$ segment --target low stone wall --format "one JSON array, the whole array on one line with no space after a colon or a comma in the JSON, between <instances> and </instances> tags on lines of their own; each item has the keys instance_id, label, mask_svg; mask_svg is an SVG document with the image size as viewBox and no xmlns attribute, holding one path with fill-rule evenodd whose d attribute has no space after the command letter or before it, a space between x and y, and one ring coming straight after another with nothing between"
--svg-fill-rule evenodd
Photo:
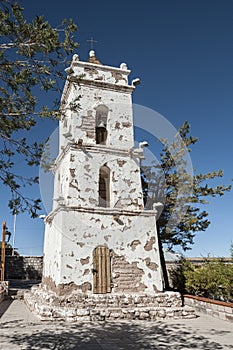
<instances>
[{"instance_id":1,"label":"low stone wall","mask_svg":"<svg viewBox=\"0 0 233 350\"><path fill-rule=\"evenodd\" d=\"M0 304L5 298L7 294L8 296L8 290L9 286L8 282L7 282L3 281L5 282L0 282Z\"/></svg>"},{"instance_id":2,"label":"low stone wall","mask_svg":"<svg viewBox=\"0 0 233 350\"><path fill-rule=\"evenodd\" d=\"M1 289L1 285L0 287L0 304L5 298L5 290Z\"/></svg>"},{"instance_id":3,"label":"low stone wall","mask_svg":"<svg viewBox=\"0 0 233 350\"><path fill-rule=\"evenodd\" d=\"M149 320L191 318L196 317L194 309L188 306L183 307L181 297L179 293L171 292L157 293L153 296L149 295L129 294L125 295L119 294L86 294L75 291L68 296L57 296L54 292L48 291L41 287L32 287L31 292L26 292L24 296L25 301L29 308L37 314L41 320L54 320L52 319L64 320L72 322L85 321L121 320L126 319Z\"/></svg>"},{"instance_id":4,"label":"low stone wall","mask_svg":"<svg viewBox=\"0 0 233 350\"><path fill-rule=\"evenodd\" d=\"M233 322L233 303L229 303L208 299L206 298L189 295L184 295L184 299L185 305L187 305L193 307L198 312L204 313L213 317L228 321Z\"/></svg>"},{"instance_id":5,"label":"low stone wall","mask_svg":"<svg viewBox=\"0 0 233 350\"><path fill-rule=\"evenodd\" d=\"M0 304L5 298L5 291L4 290L0 290Z\"/></svg>"},{"instance_id":6,"label":"low stone wall","mask_svg":"<svg viewBox=\"0 0 233 350\"><path fill-rule=\"evenodd\" d=\"M14 279L35 280L41 280L42 276L43 264L43 257L41 256L35 256L31 257L25 256L6 256L5 267L5 279L7 280Z\"/></svg>"}]
</instances>

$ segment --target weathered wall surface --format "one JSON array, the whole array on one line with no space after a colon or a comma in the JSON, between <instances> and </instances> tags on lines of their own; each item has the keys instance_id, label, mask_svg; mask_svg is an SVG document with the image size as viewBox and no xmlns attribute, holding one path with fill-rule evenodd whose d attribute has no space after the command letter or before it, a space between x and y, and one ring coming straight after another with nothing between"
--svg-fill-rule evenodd
<instances>
[{"instance_id":1,"label":"weathered wall surface","mask_svg":"<svg viewBox=\"0 0 233 350\"><path fill-rule=\"evenodd\" d=\"M110 170L110 208L127 208L127 210L139 210L143 209L143 199L139 166L139 160L135 157L129 157L128 151L114 150L111 151L104 146L100 146L93 149L89 147L81 148L72 146L64 153L62 153L56 164L55 180L54 203L53 210L59 205L57 199L60 198L60 202L64 205L70 206L97 207L99 203L99 169L105 164Z\"/></svg>"},{"instance_id":2,"label":"weathered wall surface","mask_svg":"<svg viewBox=\"0 0 233 350\"><path fill-rule=\"evenodd\" d=\"M6 256L6 279L41 279L42 275L43 267L43 256L24 257L10 256ZM122 256L115 256L112 260L112 275L113 281L117 281L119 277L119 272L122 272L122 268L125 268L125 273L119 278L123 281L129 286L128 282L132 277L132 271L127 271L128 267L128 263L124 259ZM177 267L177 262L171 262L167 261L166 264L168 271L168 276L170 271L171 270ZM133 249L136 249L137 245L140 244L138 240L134 240L132 244ZM141 275L140 268L139 271L135 268L135 274L136 280L138 276ZM76 243L81 246L84 245L80 242ZM29 266L31 266L30 273L28 273L29 269ZM170 285L172 286L172 282Z\"/></svg>"},{"instance_id":3,"label":"weathered wall surface","mask_svg":"<svg viewBox=\"0 0 233 350\"><path fill-rule=\"evenodd\" d=\"M110 170L110 207L124 208L136 210L143 208L143 199L141 185L139 157L143 154L134 150L133 120L132 101L131 94L135 87L128 84L128 76L130 72L124 63L120 68L103 66L73 60L72 65L72 75L68 76L62 99L62 108L64 114L60 122L60 153L54 168L54 210L58 204L57 199L65 205L92 207L98 206L98 194L99 172L101 166L106 165ZM96 126L99 120L104 120L107 133L107 138L103 145L96 143ZM74 111L71 107L76 100L80 107ZM80 82L79 75L84 75Z\"/></svg>"},{"instance_id":4,"label":"weathered wall surface","mask_svg":"<svg viewBox=\"0 0 233 350\"><path fill-rule=\"evenodd\" d=\"M10 256L6 256L5 267L5 278L6 280L13 279L32 279L39 280L42 278L43 262L43 257L41 256L36 257Z\"/></svg>"},{"instance_id":5,"label":"weathered wall surface","mask_svg":"<svg viewBox=\"0 0 233 350\"><path fill-rule=\"evenodd\" d=\"M93 252L96 247L104 246L110 250L111 260L111 293L144 292L150 294L163 290L162 277L158 247L156 227L156 211L144 211L142 190L140 174L140 162L143 155L142 148L134 149L133 116L131 95L135 87L128 84L128 76L130 72L124 63L118 68L82 62L75 57L69 69L66 83L62 98L60 129L60 153L55 163L54 170L54 194L53 211L46 219L43 283L48 289L53 290L60 294L70 293L75 289L91 294L93 290ZM101 178L101 171L103 167L108 169L106 181ZM103 276L100 268L95 270ZM78 102L79 108L72 108ZM105 202L102 206L101 197ZM84 75L80 81L79 75ZM105 135L102 140L102 130Z\"/></svg>"},{"instance_id":6,"label":"weathered wall surface","mask_svg":"<svg viewBox=\"0 0 233 350\"><path fill-rule=\"evenodd\" d=\"M128 149L134 146L132 122L132 114L131 93L133 89L132 87L124 93L119 94L118 89L112 90L111 94L100 86L94 82L92 88L87 87L80 83L78 88L73 85L70 89L70 94L68 100L66 101L68 105L77 94L80 96L79 101L81 108L76 112L68 112L65 117L61 122L60 126L62 127L61 142L61 146L64 147L68 141L73 139L77 142L79 139L83 139L83 144L95 145L95 127L96 111L98 107L105 106L109 111L107 115L107 127L108 137L106 143L107 147L115 146L116 143L120 144L122 149Z\"/></svg>"},{"instance_id":7,"label":"weathered wall surface","mask_svg":"<svg viewBox=\"0 0 233 350\"><path fill-rule=\"evenodd\" d=\"M93 280L93 249L100 245L107 246L112 252L112 292L129 291L139 292L144 291L147 293L152 294L157 290L163 289L159 256L155 227L155 212L142 212L137 215L135 213L117 210L114 211L110 208L101 208L89 210L65 207L47 217L46 234L49 238L45 243L44 277L51 280L57 285L75 283L81 290L83 285L89 286L87 290L92 290Z\"/></svg>"},{"instance_id":8,"label":"weathered wall surface","mask_svg":"<svg viewBox=\"0 0 233 350\"><path fill-rule=\"evenodd\" d=\"M78 142L81 138L84 144L95 145L95 124L96 114L99 106L106 106L108 111L107 116L107 127L108 137L106 143L107 147L116 146L116 143L120 144L122 149L129 149L134 146L132 122L132 107L131 94L134 89L133 86L128 85L128 74L131 72L125 68L124 69L91 64L78 61L72 61L72 68L74 72L67 80L63 94L62 101L62 107L65 111L65 115L60 124L60 148L64 147L69 142ZM79 109L75 111L70 107L76 101L79 105ZM80 82L79 76L85 74L81 81Z\"/></svg>"}]
</instances>

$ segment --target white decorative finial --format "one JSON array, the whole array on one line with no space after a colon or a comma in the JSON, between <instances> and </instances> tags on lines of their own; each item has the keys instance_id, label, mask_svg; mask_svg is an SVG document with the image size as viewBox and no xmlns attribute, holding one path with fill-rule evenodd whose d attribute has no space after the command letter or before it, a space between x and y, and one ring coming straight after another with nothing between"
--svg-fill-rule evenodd
<instances>
[{"instance_id":1,"label":"white decorative finial","mask_svg":"<svg viewBox=\"0 0 233 350\"><path fill-rule=\"evenodd\" d=\"M143 142L139 142L139 148L141 149L145 147L148 147L149 145L147 141L141 141Z\"/></svg>"},{"instance_id":2,"label":"white decorative finial","mask_svg":"<svg viewBox=\"0 0 233 350\"><path fill-rule=\"evenodd\" d=\"M89 55L89 57L95 57L95 51L94 50L90 50Z\"/></svg>"},{"instance_id":3,"label":"white decorative finial","mask_svg":"<svg viewBox=\"0 0 233 350\"><path fill-rule=\"evenodd\" d=\"M127 70L127 64L125 63L121 63L120 68L123 70Z\"/></svg>"},{"instance_id":4,"label":"white decorative finial","mask_svg":"<svg viewBox=\"0 0 233 350\"><path fill-rule=\"evenodd\" d=\"M141 84L140 78L137 78L132 80L132 84L133 86L137 86L137 85Z\"/></svg>"},{"instance_id":5,"label":"white decorative finial","mask_svg":"<svg viewBox=\"0 0 233 350\"><path fill-rule=\"evenodd\" d=\"M78 54L74 54L72 58L73 61L79 61L79 57Z\"/></svg>"}]
</instances>

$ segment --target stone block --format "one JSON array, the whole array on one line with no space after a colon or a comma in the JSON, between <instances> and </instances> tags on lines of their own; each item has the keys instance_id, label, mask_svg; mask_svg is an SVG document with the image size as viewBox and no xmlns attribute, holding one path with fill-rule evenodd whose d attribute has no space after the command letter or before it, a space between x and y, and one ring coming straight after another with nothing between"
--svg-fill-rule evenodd
<instances>
[{"instance_id":1,"label":"stone block","mask_svg":"<svg viewBox=\"0 0 233 350\"><path fill-rule=\"evenodd\" d=\"M90 321L104 321L105 320L105 316L97 315L90 315Z\"/></svg>"},{"instance_id":2,"label":"stone block","mask_svg":"<svg viewBox=\"0 0 233 350\"><path fill-rule=\"evenodd\" d=\"M161 318L165 318L166 317L166 313L164 309L160 309L162 310L158 310L158 317Z\"/></svg>"},{"instance_id":3,"label":"stone block","mask_svg":"<svg viewBox=\"0 0 233 350\"><path fill-rule=\"evenodd\" d=\"M119 312L114 311L116 312L110 312L110 317L115 318L120 318L122 314L119 310Z\"/></svg>"},{"instance_id":4,"label":"stone block","mask_svg":"<svg viewBox=\"0 0 233 350\"><path fill-rule=\"evenodd\" d=\"M212 316L217 318L221 318L219 316L220 313L216 311L212 311Z\"/></svg>"},{"instance_id":5,"label":"stone block","mask_svg":"<svg viewBox=\"0 0 233 350\"><path fill-rule=\"evenodd\" d=\"M76 309L76 316L89 316L90 314L90 310L88 309Z\"/></svg>"},{"instance_id":6,"label":"stone block","mask_svg":"<svg viewBox=\"0 0 233 350\"><path fill-rule=\"evenodd\" d=\"M219 312L219 314L218 318L223 319L221 320L226 320L226 314L223 312Z\"/></svg>"},{"instance_id":7,"label":"stone block","mask_svg":"<svg viewBox=\"0 0 233 350\"><path fill-rule=\"evenodd\" d=\"M99 315L101 310L99 310L96 308L94 309L90 309L90 314L91 316L98 315Z\"/></svg>"},{"instance_id":8,"label":"stone block","mask_svg":"<svg viewBox=\"0 0 233 350\"><path fill-rule=\"evenodd\" d=\"M149 313L150 312L140 312L139 314L139 318L140 320L144 320L150 318Z\"/></svg>"},{"instance_id":9,"label":"stone block","mask_svg":"<svg viewBox=\"0 0 233 350\"><path fill-rule=\"evenodd\" d=\"M233 315L227 314L226 315L226 320L232 322L233 322Z\"/></svg>"},{"instance_id":10,"label":"stone block","mask_svg":"<svg viewBox=\"0 0 233 350\"><path fill-rule=\"evenodd\" d=\"M91 316L77 316L75 317L74 317L72 322L89 322L91 320L90 317Z\"/></svg>"},{"instance_id":11,"label":"stone block","mask_svg":"<svg viewBox=\"0 0 233 350\"><path fill-rule=\"evenodd\" d=\"M224 310L224 312L228 314L233 314L233 308L231 307L226 307L225 305Z\"/></svg>"},{"instance_id":12,"label":"stone block","mask_svg":"<svg viewBox=\"0 0 233 350\"><path fill-rule=\"evenodd\" d=\"M192 314L188 314L183 318L188 319L192 319L198 317L196 315Z\"/></svg>"},{"instance_id":13,"label":"stone block","mask_svg":"<svg viewBox=\"0 0 233 350\"><path fill-rule=\"evenodd\" d=\"M77 309L66 309L65 317L67 318L72 317L78 316L77 315Z\"/></svg>"}]
</instances>

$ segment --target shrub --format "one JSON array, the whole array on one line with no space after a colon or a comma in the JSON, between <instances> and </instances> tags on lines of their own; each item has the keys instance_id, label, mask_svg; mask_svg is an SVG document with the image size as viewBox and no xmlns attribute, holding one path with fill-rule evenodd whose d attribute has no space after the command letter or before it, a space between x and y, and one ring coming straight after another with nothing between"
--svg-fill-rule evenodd
<instances>
[{"instance_id":1,"label":"shrub","mask_svg":"<svg viewBox=\"0 0 233 350\"><path fill-rule=\"evenodd\" d=\"M221 259L217 259L211 260L207 259L202 266L198 267L194 267L188 260L182 259L179 263L177 267L172 273L172 278L173 286L177 289L182 293L188 293L194 295L205 297L218 300L227 301L233 301L233 264L227 264Z\"/></svg>"}]
</instances>

